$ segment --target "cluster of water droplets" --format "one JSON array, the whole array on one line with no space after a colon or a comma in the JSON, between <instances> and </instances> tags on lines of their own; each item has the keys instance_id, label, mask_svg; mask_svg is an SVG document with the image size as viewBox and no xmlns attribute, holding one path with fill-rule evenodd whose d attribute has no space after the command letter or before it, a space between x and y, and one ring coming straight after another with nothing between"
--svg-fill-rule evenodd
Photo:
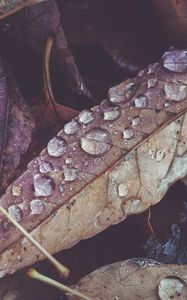
<instances>
[{"instance_id":1,"label":"cluster of water droplets","mask_svg":"<svg viewBox=\"0 0 187 300\"><path fill-rule=\"evenodd\" d=\"M94 110L83 110L76 119L74 119L65 125L63 131L66 136L77 135L82 128L85 130L79 140L81 149L86 153L95 157L101 156L108 152L112 147L112 140L110 132L107 129L97 126L91 128L86 131L86 126L91 124L96 118ZM110 89L109 94L110 103L112 103L115 107L102 106L102 118L107 124L109 123L108 127L112 127L113 123L121 116L122 110L120 107L121 103L126 102L132 99L133 107L143 109L148 107L148 97L144 94L138 94L138 84L132 81L127 81L126 83L117 87ZM30 211L32 215L40 214L44 211L46 206L44 201L39 197L47 197L51 196L55 188L55 182L50 175L53 172L59 171L59 167L54 167L52 161L40 160L38 169L39 173L34 175L34 192L35 196L30 203ZM163 67L172 72L183 73L187 71L187 51L180 51L176 50L174 51L166 52L161 60ZM166 99L164 106L169 107L173 101L183 101L187 96L187 88L185 84L179 82L171 81L164 84L164 91ZM60 136L56 136L50 140L47 146L48 155L54 158L58 158L62 156L66 153L68 146L68 141ZM73 158L70 156L65 159L66 167L63 167L63 172L64 178L58 190L63 194L64 192L64 186L65 182L73 182L79 178L79 172L76 168L72 167L73 163ZM129 126L122 131L121 135L124 140L134 139L136 127L142 123L141 115L137 115L131 118ZM24 215L19 205L11 205L8 209L9 212L19 223ZM121 184L118 187L118 193L120 197L125 197L128 193L129 190L127 185ZM147 79L147 88L149 89L153 88L158 84L158 80L155 77ZM147 75L155 74L159 65L160 64L153 64L148 67ZM22 192L20 187L12 186L12 195L16 197L21 195ZM154 157L159 162L164 158L165 152L161 150L158 150ZM88 163L86 160L85 165Z\"/></svg>"}]
</instances>

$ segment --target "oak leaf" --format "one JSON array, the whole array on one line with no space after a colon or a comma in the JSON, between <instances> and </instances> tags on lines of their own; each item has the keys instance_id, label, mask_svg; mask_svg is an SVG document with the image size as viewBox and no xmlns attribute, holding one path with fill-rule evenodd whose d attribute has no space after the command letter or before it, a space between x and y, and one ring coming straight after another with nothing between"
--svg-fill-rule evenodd
<instances>
[{"instance_id":1,"label":"oak leaf","mask_svg":"<svg viewBox=\"0 0 187 300\"><path fill-rule=\"evenodd\" d=\"M185 50L172 50L164 54L160 62L149 66L138 74L135 78L128 80L109 90L108 99L104 100L101 105L82 112L49 141L47 147L28 165L28 169L8 188L5 194L0 200L0 204L18 221L50 252L54 253L72 246L81 240L88 238L102 231L106 228L122 221L129 215L140 213L160 201L168 189L174 182L187 175L187 112L187 56ZM0 224L0 247L1 255L0 266L1 276L15 271L43 258L41 254L34 248L26 238L22 238L18 231L1 217ZM20 191L19 196L12 193L15 189Z\"/></svg>"}]
</instances>

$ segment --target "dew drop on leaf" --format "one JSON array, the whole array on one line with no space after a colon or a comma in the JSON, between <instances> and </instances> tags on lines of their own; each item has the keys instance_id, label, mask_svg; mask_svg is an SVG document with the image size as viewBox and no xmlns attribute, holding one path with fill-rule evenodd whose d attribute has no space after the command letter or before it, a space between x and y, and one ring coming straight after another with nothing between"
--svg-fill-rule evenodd
<instances>
[{"instance_id":1,"label":"dew drop on leaf","mask_svg":"<svg viewBox=\"0 0 187 300\"><path fill-rule=\"evenodd\" d=\"M67 146L67 142L63 139L59 137L55 137L51 139L48 143L47 148L48 154L55 157L59 157L64 154L65 151Z\"/></svg>"},{"instance_id":2,"label":"dew drop on leaf","mask_svg":"<svg viewBox=\"0 0 187 300\"><path fill-rule=\"evenodd\" d=\"M170 100L166 101L164 104L164 108L165 106L166 108L171 106L172 102L173 101L168 101Z\"/></svg>"},{"instance_id":3,"label":"dew drop on leaf","mask_svg":"<svg viewBox=\"0 0 187 300\"><path fill-rule=\"evenodd\" d=\"M87 132L86 132L80 140L81 148L87 153L93 155L102 155L104 154L111 149L111 139L110 134L107 130L100 128L94 128Z\"/></svg>"},{"instance_id":4,"label":"dew drop on leaf","mask_svg":"<svg viewBox=\"0 0 187 300\"><path fill-rule=\"evenodd\" d=\"M111 108L107 110L104 112L104 120L108 121L112 121L117 119L120 115L121 113L119 109L120 108Z\"/></svg>"},{"instance_id":5,"label":"dew drop on leaf","mask_svg":"<svg viewBox=\"0 0 187 300\"><path fill-rule=\"evenodd\" d=\"M140 108L146 108L148 103L147 98L145 95L141 95L137 96L134 100L134 103L135 107Z\"/></svg>"},{"instance_id":6,"label":"dew drop on leaf","mask_svg":"<svg viewBox=\"0 0 187 300\"><path fill-rule=\"evenodd\" d=\"M132 126L138 126L141 122L141 117L139 116L135 116L132 120L131 122Z\"/></svg>"},{"instance_id":7,"label":"dew drop on leaf","mask_svg":"<svg viewBox=\"0 0 187 300\"><path fill-rule=\"evenodd\" d=\"M54 171L54 168L51 162L43 161L41 161L39 167L39 171L42 173L46 173Z\"/></svg>"},{"instance_id":8,"label":"dew drop on leaf","mask_svg":"<svg viewBox=\"0 0 187 300\"><path fill-rule=\"evenodd\" d=\"M33 199L30 204L31 214L33 215L37 215L42 213L45 209L45 204L42 200L38 199Z\"/></svg>"},{"instance_id":9,"label":"dew drop on leaf","mask_svg":"<svg viewBox=\"0 0 187 300\"><path fill-rule=\"evenodd\" d=\"M170 83L166 83L164 87L164 90L167 98L174 101L180 101L184 100L184 99L187 95L187 86L185 85L172 82L168 82Z\"/></svg>"},{"instance_id":10,"label":"dew drop on leaf","mask_svg":"<svg viewBox=\"0 0 187 300\"><path fill-rule=\"evenodd\" d=\"M148 80L147 84L147 88L151 88L156 86L158 81L156 78L152 78Z\"/></svg>"},{"instance_id":11,"label":"dew drop on leaf","mask_svg":"<svg viewBox=\"0 0 187 300\"><path fill-rule=\"evenodd\" d=\"M50 196L53 192L54 188L54 184L53 179L48 176L41 176L40 174L36 174L34 177L34 185L35 195L38 196Z\"/></svg>"},{"instance_id":12,"label":"dew drop on leaf","mask_svg":"<svg viewBox=\"0 0 187 300\"><path fill-rule=\"evenodd\" d=\"M158 287L158 291L159 297L161 300L180 299L184 299L183 291L184 289L184 283L181 279L177 277L172 276L170 277L166 277L161 280Z\"/></svg>"},{"instance_id":13,"label":"dew drop on leaf","mask_svg":"<svg viewBox=\"0 0 187 300\"><path fill-rule=\"evenodd\" d=\"M172 50L174 51L169 51L165 53L162 57L161 61L164 67L169 70L174 72L181 73L185 73L187 70L187 51L183 50Z\"/></svg>"},{"instance_id":14,"label":"dew drop on leaf","mask_svg":"<svg viewBox=\"0 0 187 300\"><path fill-rule=\"evenodd\" d=\"M22 190L21 187L14 185L12 187L12 195L15 196L20 196L22 194Z\"/></svg>"},{"instance_id":15,"label":"dew drop on leaf","mask_svg":"<svg viewBox=\"0 0 187 300\"><path fill-rule=\"evenodd\" d=\"M8 213L10 214L12 218L16 220L18 222L20 222L23 216L23 213L21 209L18 205L11 205L8 209Z\"/></svg>"},{"instance_id":16,"label":"dew drop on leaf","mask_svg":"<svg viewBox=\"0 0 187 300\"><path fill-rule=\"evenodd\" d=\"M79 173L77 169L73 168L64 168L64 180L70 182L75 180L79 178Z\"/></svg>"},{"instance_id":17,"label":"dew drop on leaf","mask_svg":"<svg viewBox=\"0 0 187 300\"><path fill-rule=\"evenodd\" d=\"M132 139L134 136L134 130L131 128L126 128L123 132L123 138L126 139Z\"/></svg>"},{"instance_id":18,"label":"dew drop on leaf","mask_svg":"<svg viewBox=\"0 0 187 300\"><path fill-rule=\"evenodd\" d=\"M91 123L94 119L94 115L93 112L86 110L85 110L81 112L78 117L79 122L86 125L87 124Z\"/></svg>"},{"instance_id":19,"label":"dew drop on leaf","mask_svg":"<svg viewBox=\"0 0 187 300\"><path fill-rule=\"evenodd\" d=\"M165 152L163 150L159 150L156 152L156 156L154 157L156 157L156 161L159 162L165 157Z\"/></svg>"},{"instance_id":20,"label":"dew drop on leaf","mask_svg":"<svg viewBox=\"0 0 187 300\"><path fill-rule=\"evenodd\" d=\"M79 124L76 120L72 120L72 121L68 123L64 126L64 130L65 134L70 135L76 134L80 129L80 125Z\"/></svg>"},{"instance_id":21,"label":"dew drop on leaf","mask_svg":"<svg viewBox=\"0 0 187 300\"><path fill-rule=\"evenodd\" d=\"M118 193L119 197L124 197L128 194L129 190L129 187L123 183L122 183L118 185Z\"/></svg>"}]
</instances>

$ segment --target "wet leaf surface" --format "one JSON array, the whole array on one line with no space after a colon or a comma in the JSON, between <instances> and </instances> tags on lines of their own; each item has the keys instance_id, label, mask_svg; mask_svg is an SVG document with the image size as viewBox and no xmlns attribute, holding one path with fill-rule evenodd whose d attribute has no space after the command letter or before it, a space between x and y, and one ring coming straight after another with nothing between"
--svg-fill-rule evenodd
<instances>
[{"instance_id":1,"label":"wet leaf surface","mask_svg":"<svg viewBox=\"0 0 187 300\"><path fill-rule=\"evenodd\" d=\"M187 175L186 162L186 125L187 121L186 110L186 72L180 68L182 54L174 50L164 54L160 63L150 65L135 78L128 80L109 90L109 96L101 105L81 112L78 117L67 123L61 131L48 142L47 146L36 159L29 164L27 171L12 184L0 201L3 206L13 215L17 215L19 210L19 221L27 229L52 253L71 247L79 241L94 235L113 224L119 223L129 215L140 213L161 200L170 185ZM21 236L12 225L5 227L5 221L2 217L1 224L1 250L2 254L0 264L1 274L11 273L42 258L42 257L25 238L20 240ZM43 210L35 208L36 200L40 200ZM174 59L168 64L168 59L177 56L178 56L177 66ZM171 71L171 62L173 63L172 70L177 68L178 72Z\"/></svg>"},{"instance_id":2,"label":"wet leaf surface","mask_svg":"<svg viewBox=\"0 0 187 300\"><path fill-rule=\"evenodd\" d=\"M103 267L88 275L81 279L75 286L88 295L97 299L120 300L118 299L129 300L143 299L154 300L184 299L187 297L186 276L186 266L170 265L163 265L153 260L143 259L133 259L128 261L120 262ZM79 299L69 295L68 299Z\"/></svg>"}]
</instances>

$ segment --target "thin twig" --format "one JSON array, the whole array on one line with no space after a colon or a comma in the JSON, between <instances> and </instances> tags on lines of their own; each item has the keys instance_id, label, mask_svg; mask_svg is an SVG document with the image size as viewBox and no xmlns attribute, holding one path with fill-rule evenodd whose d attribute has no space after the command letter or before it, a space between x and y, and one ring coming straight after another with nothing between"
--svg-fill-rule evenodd
<instances>
[{"instance_id":1,"label":"thin twig","mask_svg":"<svg viewBox=\"0 0 187 300\"><path fill-rule=\"evenodd\" d=\"M52 88L51 80L50 75L49 64L51 52L54 42L54 38L51 36L50 35L47 39L45 48L44 57L43 71L44 81L44 89L47 95L46 95L48 99L51 103L52 104L54 104L55 101ZM53 108L54 110L54 107Z\"/></svg>"}]
</instances>

